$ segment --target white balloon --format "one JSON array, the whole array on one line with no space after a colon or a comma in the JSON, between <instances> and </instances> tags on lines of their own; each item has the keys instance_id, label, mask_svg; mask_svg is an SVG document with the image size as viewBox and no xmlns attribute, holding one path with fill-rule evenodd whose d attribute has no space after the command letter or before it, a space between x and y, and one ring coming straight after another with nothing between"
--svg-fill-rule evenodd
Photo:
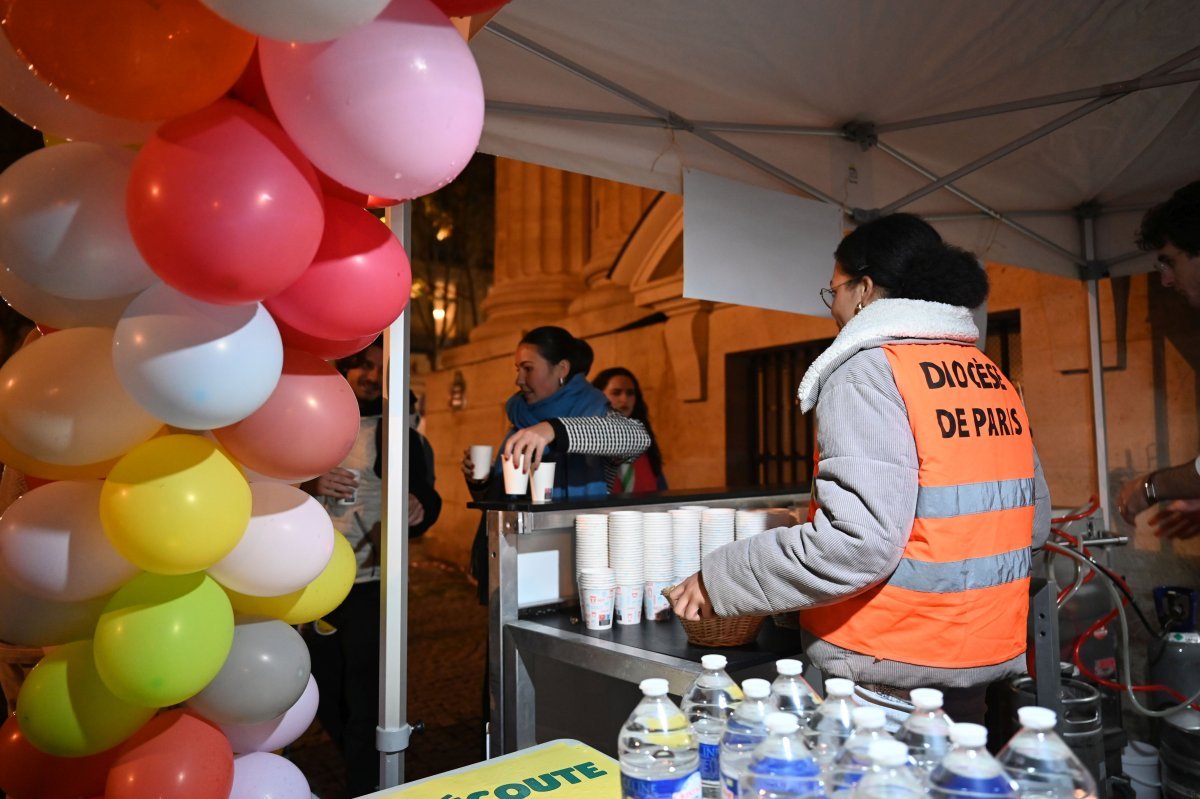
<instances>
[{"instance_id":1,"label":"white balloon","mask_svg":"<svg viewBox=\"0 0 1200 799\"><path fill-rule=\"evenodd\" d=\"M337 38L374 19L388 4L389 0L201 0L210 9L230 22L259 36L285 41L316 42Z\"/></svg>"},{"instance_id":2,"label":"white balloon","mask_svg":"<svg viewBox=\"0 0 1200 799\"><path fill-rule=\"evenodd\" d=\"M102 480L52 482L22 494L0 517L0 574L10 579L17 589L41 598L62 602L87 600L111 593L139 573L139 569L119 555L105 535L98 511Z\"/></svg>"},{"instance_id":3,"label":"white balloon","mask_svg":"<svg viewBox=\"0 0 1200 799\"><path fill-rule=\"evenodd\" d=\"M0 175L0 261L29 285L63 298L83 300L102 300L138 293L157 281L133 242L125 212L125 194L135 154L122 147L84 142L64 144L32 152L14 163Z\"/></svg>"},{"instance_id":4,"label":"white balloon","mask_svg":"<svg viewBox=\"0 0 1200 799\"><path fill-rule=\"evenodd\" d=\"M23 280L13 271L0 265L0 296L16 311L39 324L61 329L80 327L113 327L136 295L132 294L103 300L79 300L64 298L36 287Z\"/></svg>"},{"instance_id":5,"label":"white balloon","mask_svg":"<svg viewBox=\"0 0 1200 799\"><path fill-rule=\"evenodd\" d=\"M328 514L318 501L301 490L284 483L250 483L253 502L250 523L236 547L223 559L208 569L208 573L221 584L237 592L252 596L279 596L300 590L320 574L332 556L336 534Z\"/></svg>"},{"instance_id":6,"label":"white balloon","mask_svg":"<svg viewBox=\"0 0 1200 799\"><path fill-rule=\"evenodd\" d=\"M118 377L127 392L145 409L172 426L192 430L204 430L234 424L257 410L269 397L281 375L283 351L278 328L262 304L223 306L197 301L161 283L143 292L131 303L117 325L112 354Z\"/></svg>"},{"instance_id":7,"label":"white balloon","mask_svg":"<svg viewBox=\"0 0 1200 799\"><path fill-rule=\"evenodd\" d=\"M157 121L137 121L108 116L65 98L33 72L26 61L15 51L6 35L0 35L0 106L29 125L60 138L119 144L133 144L145 142L161 123Z\"/></svg>"}]
</instances>

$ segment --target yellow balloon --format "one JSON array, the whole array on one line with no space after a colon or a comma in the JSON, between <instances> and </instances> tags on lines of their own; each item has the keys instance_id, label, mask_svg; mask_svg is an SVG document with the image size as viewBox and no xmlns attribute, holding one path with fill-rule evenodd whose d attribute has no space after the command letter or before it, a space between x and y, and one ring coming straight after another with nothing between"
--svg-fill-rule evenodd
<instances>
[{"instance_id":1,"label":"yellow balloon","mask_svg":"<svg viewBox=\"0 0 1200 799\"><path fill-rule=\"evenodd\" d=\"M119 744L135 732L155 714L157 708L137 706L119 699L103 684L93 661L93 645L91 641L78 641L55 648L36 665L22 685L17 712L19 726L28 741L40 750L56 756L79 757L97 753Z\"/></svg>"},{"instance_id":2,"label":"yellow balloon","mask_svg":"<svg viewBox=\"0 0 1200 799\"><path fill-rule=\"evenodd\" d=\"M304 588L285 595L270 597L251 596L239 593L223 586L235 612L244 616L262 617L279 619L290 625L312 622L326 615L339 606L348 594L353 585L357 570L357 565L353 550L344 536L338 534L335 538L334 551L328 564L322 572Z\"/></svg>"},{"instance_id":3,"label":"yellow balloon","mask_svg":"<svg viewBox=\"0 0 1200 799\"><path fill-rule=\"evenodd\" d=\"M121 555L145 571L169 576L202 571L222 559L237 545L249 522L251 511L251 490L239 467L214 443L197 435L165 435L136 446L117 462L107 477L100 499L101 519L109 539Z\"/></svg>"}]
</instances>

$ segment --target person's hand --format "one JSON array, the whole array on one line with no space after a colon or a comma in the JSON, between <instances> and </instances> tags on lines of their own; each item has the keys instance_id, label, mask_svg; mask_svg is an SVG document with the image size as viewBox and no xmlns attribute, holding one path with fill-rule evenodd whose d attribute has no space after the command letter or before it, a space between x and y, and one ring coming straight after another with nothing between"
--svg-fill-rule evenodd
<instances>
[{"instance_id":1,"label":"person's hand","mask_svg":"<svg viewBox=\"0 0 1200 799\"><path fill-rule=\"evenodd\" d=\"M1124 520L1130 524L1135 524L1135 518L1148 507L1145 495L1145 482L1149 476L1149 472L1134 477L1123 484L1118 494L1116 506L1119 513Z\"/></svg>"},{"instance_id":2,"label":"person's hand","mask_svg":"<svg viewBox=\"0 0 1200 799\"><path fill-rule=\"evenodd\" d=\"M470 456L470 448L463 450L462 473L469 484L475 485L479 485L487 481L474 479L474 464Z\"/></svg>"},{"instance_id":3,"label":"person's hand","mask_svg":"<svg viewBox=\"0 0 1200 799\"><path fill-rule=\"evenodd\" d=\"M408 524L411 526L419 525L423 522L425 515L425 510L422 504L416 495L408 493Z\"/></svg>"},{"instance_id":4,"label":"person's hand","mask_svg":"<svg viewBox=\"0 0 1200 799\"><path fill-rule=\"evenodd\" d=\"M352 497L358 486L358 480L354 473L342 467L337 467L316 478L313 493L317 496L322 496L340 499L348 499Z\"/></svg>"},{"instance_id":5,"label":"person's hand","mask_svg":"<svg viewBox=\"0 0 1200 799\"><path fill-rule=\"evenodd\" d=\"M1155 531L1156 537L1163 538L1184 540L1200 535L1200 498L1190 500L1175 500L1162 504L1159 511L1150 524Z\"/></svg>"},{"instance_id":6,"label":"person's hand","mask_svg":"<svg viewBox=\"0 0 1200 799\"><path fill-rule=\"evenodd\" d=\"M686 579L671 590L668 596L674 611L681 619L696 620L703 618L711 618L715 616L703 579L701 572L697 572Z\"/></svg>"},{"instance_id":7,"label":"person's hand","mask_svg":"<svg viewBox=\"0 0 1200 799\"><path fill-rule=\"evenodd\" d=\"M532 426L519 430L512 434L505 443L502 454L506 459L523 458L522 467L522 472L528 473L541 463L544 449L555 440L554 427L548 422L540 422Z\"/></svg>"}]
</instances>

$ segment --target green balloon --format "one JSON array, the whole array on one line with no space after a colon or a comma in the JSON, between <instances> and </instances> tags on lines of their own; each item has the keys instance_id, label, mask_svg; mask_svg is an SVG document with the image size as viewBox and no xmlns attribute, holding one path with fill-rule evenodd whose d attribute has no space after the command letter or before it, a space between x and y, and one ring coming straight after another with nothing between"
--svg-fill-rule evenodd
<instances>
[{"instance_id":1,"label":"green balloon","mask_svg":"<svg viewBox=\"0 0 1200 799\"><path fill-rule=\"evenodd\" d=\"M129 703L112 694L101 680L93 661L93 645L91 641L77 641L54 649L41 660L24 681L19 697L17 716L20 729L31 744L49 754L67 757L80 757L101 752L122 742L153 717L155 709Z\"/></svg>"},{"instance_id":2,"label":"green balloon","mask_svg":"<svg viewBox=\"0 0 1200 799\"><path fill-rule=\"evenodd\" d=\"M183 702L203 689L219 672L231 649L234 631L233 611L226 595L219 585L203 573L173 576L145 573L132 579L114 594L98 621L95 636L95 663L101 678L112 693L128 702L148 707L165 707Z\"/></svg>"}]
</instances>

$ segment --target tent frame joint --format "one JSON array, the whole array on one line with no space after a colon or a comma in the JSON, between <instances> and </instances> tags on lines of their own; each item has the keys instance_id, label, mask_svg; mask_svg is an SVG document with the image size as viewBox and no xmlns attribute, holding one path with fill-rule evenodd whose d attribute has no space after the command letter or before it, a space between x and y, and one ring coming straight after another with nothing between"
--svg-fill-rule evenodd
<instances>
[{"instance_id":1,"label":"tent frame joint","mask_svg":"<svg viewBox=\"0 0 1200 799\"><path fill-rule=\"evenodd\" d=\"M856 225L860 225L872 221L881 217L881 212L879 208L868 209L855 207L848 212L850 216Z\"/></svg>"},{"instance_id":2,"label":"tent frame joint","mask_svg":"<svg viewBox=\"0 0 1200 799\"><path fill-rule=\"evenodd\" d=\"M1111 277L1110 269L1110 265L1107 261L1096 259L1091 259L1078 266L1078 274L1081 281L1099 280Z\"/></svg>"},{"instance_id":3,"label":"tent frame joint","mask_svg":"<svg viewBox=\"0 0 1200 799\"><path fill-rule=\"evenodd\" d=\"M871 122L851 121L844 124L841 128L841 134L844 139L858 145L864 152L878 145L878 135L876 123Z\"/></svg>"}]
</instances>

